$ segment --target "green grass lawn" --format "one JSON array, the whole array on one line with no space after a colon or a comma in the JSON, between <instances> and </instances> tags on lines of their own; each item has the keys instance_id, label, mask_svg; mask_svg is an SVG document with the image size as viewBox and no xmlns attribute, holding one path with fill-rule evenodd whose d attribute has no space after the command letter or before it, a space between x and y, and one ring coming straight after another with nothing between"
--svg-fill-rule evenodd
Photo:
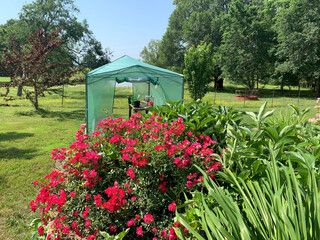
<instances>
[{"instance_id":1,"label":"green grass lawn","mask_svg":"<svg viewBox=\"0 0 320 240\"><path fill-rule=\"evenodd\" d=\"M68 147L73 141L80 124L85 123L85 85L81 85L65 87L65 98L62 106L61 96L55 95L49 95L45 98L41 98L39 103L41 110L36 113L30 102L24 99L19 99L9 102L10 106L0 106L0 222L0 239L29 239L28 226L32 219L39 216L30 212L29 203L36 196L38 189L31 184L36 180L42 178L54 169L54 163L49 154L55 148ZM258 101L238 101L234 99L237 86L227 83L225 92L217 93L215 105L226 105L244 111L257 111L265 101L269 102L269 108L276 108L276 114L286 115L288 111L287 103L298 105L302 108L311 107L310 117L315 116L315 96L303 88L302 95L298 103L297 91L286 91L286 97L279 97L279 90L275 90L275 97L272 101L273 87L269 87L262 90ZM132 87L119 87L116 91L114 106L114 116L128 118L127 96L132 94ZM211 92L205 96L204 100L213 104L215 94ZM187 91L185 97L186 101L191 101Z\"/></svg>"}]
</instances>

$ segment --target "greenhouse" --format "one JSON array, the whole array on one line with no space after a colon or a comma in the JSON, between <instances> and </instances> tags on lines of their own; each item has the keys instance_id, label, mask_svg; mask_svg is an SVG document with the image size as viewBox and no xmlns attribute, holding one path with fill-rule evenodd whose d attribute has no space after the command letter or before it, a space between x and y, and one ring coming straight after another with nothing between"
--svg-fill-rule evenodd
<instances>
[{"instance_id":1,"label":"greenhouse","mask_svg":"<svg viewBox=\"0 0 320 240\"><path fill-rule=\"evenodd\" d=\"M183 75L161 68L147 64L125 55L122 57L110 63L100 67L88 73L86 77L86 120L87 128L90 132L96 128L100 120L112 115L114 102L116 83L128 82L132 83L133 93L133 97L137 99L142 99L146 97L150 97L154 100L153 105L155 106L164 104L166 100L170 100L175 101L183 99L184 91L184 84Z\"/></svg>"}]
</instances>

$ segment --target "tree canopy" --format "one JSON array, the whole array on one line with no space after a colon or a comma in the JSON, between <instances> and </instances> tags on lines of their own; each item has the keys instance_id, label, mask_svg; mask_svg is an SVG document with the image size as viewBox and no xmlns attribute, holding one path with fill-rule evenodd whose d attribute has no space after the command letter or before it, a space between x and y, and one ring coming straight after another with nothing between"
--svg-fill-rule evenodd
<instances>
[{"instance_id":1,"label":"tree canopy","mask_svg":"<svg viewBox=\"0 0 320 240\"><path fill-rule=\"evenodd\" d=\"M203 41L212 44L214 57L217 61L213 74L215 79L221 79L221 77L250 88L258 88L260 84L271 83L290 86L305 83L309 86L317 86L318 95L320 95L320 72L319 68L320 50L320 6L318 0L280 0L276 1L262 0L174 0L173 3L176 7L170 17L166 32L157 43L159 47L152 53L159 57L152 64L181 72L185 67L183 57L193 45L198 45Z\"/></svg>"},{"instance_id":2,"label":"tree canopy","mask_svg":"<svg viewBox=\"0 0 320 240\"><path fill-rule=\"evenodd\" d=\"M65 62L73 62L73 64L84 67L93 68L110 62L110 50L106 49L103 49L101 43L94 38L93 34L85 20L81 22L78 20L76 16L79 12L74 3L74 0L35 0L34 2L24 5L19 15L19 19L9 19L6 24L0 25L0 47L4 47L14 37L20 45L26 44L29 35L41 29L45 32L51 32L58 28L62 28L61 35L60 37L65 40L65 44L55 50L51 57L56 61Z\"/></svg>"}]
</instances>

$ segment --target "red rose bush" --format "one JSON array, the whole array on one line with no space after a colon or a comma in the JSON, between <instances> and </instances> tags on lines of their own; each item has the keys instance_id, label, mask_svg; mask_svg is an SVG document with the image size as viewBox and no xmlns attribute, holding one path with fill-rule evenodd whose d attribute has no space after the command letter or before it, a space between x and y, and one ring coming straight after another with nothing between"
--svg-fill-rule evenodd
<instances>
[{"instance_id":1,"label":"red rose bush","mask_svg":"<svg viewBox=\"0 0 320 240\"><path fill-rule=\"evenodd\" d=\"M117 235L126 232L128 239L177 239L174 228L182 225L174 222L175 210L184 200L184 193L188 194L200 186L202 182L202 177L193 165L199 165L212 179L216 170L220 168L220 164L216 162L213 156L214 141L207 136L197 135L191 132L187 132L181 118L170 124L166 123L159 117L153 116L144 121L139 113L126 121L122 118L114 119L109 118L102 120L91 136L85 134L85 126L81 127L76 136L76 141L67 149L54 149L51 154L53 159L64 162L63 171L54 171L45 177L38 195L30 204L32 211L40 210L42 222L45 226L49 224L53 231L46 239L60 239L72 232L87 239L101 239L108 235ZM42 230L38 232L45 234Z\"/></svg>"}]
</instances>

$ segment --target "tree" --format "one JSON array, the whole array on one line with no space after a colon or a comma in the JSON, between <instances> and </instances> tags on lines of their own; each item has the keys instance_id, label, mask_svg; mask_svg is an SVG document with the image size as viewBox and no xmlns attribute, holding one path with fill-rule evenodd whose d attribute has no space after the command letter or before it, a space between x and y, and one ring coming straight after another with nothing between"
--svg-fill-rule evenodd
<instances>
[{"instance_id":1,"label":"tree","mask_svg":"<svg viewBox=\"0 0 320 240\"><path fill-rule=\"evenodd\" d=\"M223 38L221 46L219 48L223 73L223 76L234 82L246 85L251 89L260 82L266 82L272 74L274 61L270 53L273 45L274 33L271 29L271 23L266 20L264 14L264 0L248 0L244 1L236 0L229 6L229 11L225 19Z\"/></svg>"},{"instance_id":2,"label":"tree","mask_svg":"<svg viewBox=\"0 0 320 240\"><path fill-rule=\"evenodd\" d=\"M4 49L2 58L3 60L0 64L1 67L11 79L14 86L23 85L28 85L29 87L23 88L26 98L30 100L37 111L39 108L38 100L39 96L45 96L45 92L52 92L56 91L51 87L59 86L71 83L71 77L79 70L70 69L71 63L51 62L50 57L54 50L62 46L64 42L59 36L61 29L50 32L40 29L28 38L28 43L21 47L14 38L9 47Z\"/></svg>"},{"instance_id":3,"label":"tree","mask_svg":"<svg viewBox=\"0 0 320 240\"><path fill-rule=\"evenodd\" d=\"M23 45L27 43L28 36L39 29L43 29L44 32L51 32L58 28L62 28L60 35L61 38L65 40L65 44L57 49L51 54L51 58L64 62L72 62L83 67L100 66L109 62L110 51L107 49L103 49L100 42L95 39L85 19L81 23L76 16L79 12L74 3L74 0L35 0L35 1L22 7L18 20L8 20L6 24L0 26L0 46L4 47L14 36L19 45ZM91 61L87 61L89 57Z\"/></svg>"},{"instance_id":4,"label":"tree","mask_svg":"<svg viewBox=\"0 0 320 240\"><path fill-rule=\"evenodd\" d=\"M277 45L276 52L278 60L276 71L282 76L290 75L295 77L299 87L302 81L312 79L314 84L316 85L316 91L318 98L320 95L320 73L319 69L320 61L320 42L319 38L320 34L320 10L319 1L315 0L295 0L291 1L287 0L280 1L277 7L278 11L276 18L275 31L276 29L279 44Z\"/></svg>"},{"instance_id":5,"label":"tree","mask_svg":"<svg viewBox=\"0 0 320 240\"><path fill-rule=\"evenodd\" d=\"M185 68L183 72L185 80L186 80L191 97L195 100L202 99L209 90L208 88L211 81L211 77L214 70L215 62L213 56L213 51L212 44L203 43L195 47L191 47L185 56L184 63L185 61Z\"/></svg>"},{"instance_id":6,"label":"tree","mask_svg":"<svg viewBox=\"0 0 320 240\"><path fill-rule=\"evenodd\" d=\"M159 48L161 41L159 40L153 40L153 39L148 43L147 47L144 47L140 54L141 59L142 57L143 62L154 65L158 66L159 65L158 60L159 62Z\"/></svg>"},{"instance_id":7,"label":"tree","mask_svg":"<svg viewBox=\"0 0 320 240\"><path fill-rule=\"evenodd\" d=\"M212 43L213 48L216 50L220 46L222 37L223 30L222 25L223 21L223 17L228 11L228 6L232 0L175 0L173 3L176 7L170 17L168 26L166 32L162 38L159 46L157 66L164 67L178 72L182 72L184 65L184 56L189 48L194 45L199 45L202 41ZM216 86L222 88L223 84L223 80L221 77L221 68L214 72Z\"/></svg>"}]
</instances>

